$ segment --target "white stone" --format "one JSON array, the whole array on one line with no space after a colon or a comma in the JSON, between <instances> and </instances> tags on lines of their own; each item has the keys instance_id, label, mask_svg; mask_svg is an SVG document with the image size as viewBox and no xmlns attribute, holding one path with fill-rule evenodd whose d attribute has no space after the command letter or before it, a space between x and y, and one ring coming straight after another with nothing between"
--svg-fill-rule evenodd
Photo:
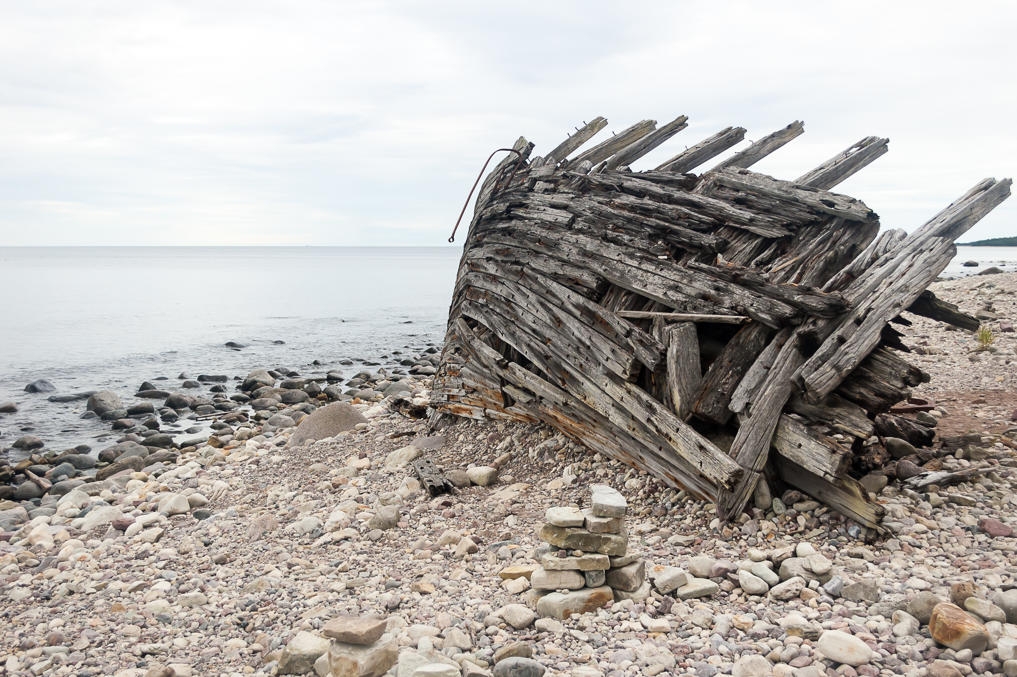
<instances>
[{"instance_id":1,"label":"white stone","mask_svg":"<svg viewBox=\"0 0 1017 677\"><path fill-rule=\"evenodd\" d=\"M552 525L560 527L580 527L584 526L585 519L583 513L579 509L570 507L551 507L546 510L545 515L545 521Z\"/></svg>"},{"instance_id":2,"label":"white stone","mask_svg":"<svg viewBox=\"0 0 1017 677\"><path fill-rule=\"evenodd\" d=\"M688 560L687 567L690 573L694 576L701 578L710 578L713 567L716 561L714 558L707 556L697 556Z\"/></svg>"},{"instance_id":3,"label":"white stone","mask_svg":"<svg viewBox=\"0 0 1017 677\"><path fill-rule=\"evenodd\" d=\"M159 502L158 507L158 512L168 516L188 513L192 509L186 496L171 493L162 498Z\"/></svg>"},{"instance_id":4,"label":"white stone","mask_svg":"<svg viewBox=\"0 0 1017 677\"><path fill-rule=\"evenodd\" d=\"M684 571L676 567L659 565L650 568L648 575L657 591L661 594L665 595L669 594L680 587L686 585L688 581L688 574Z\"/></svg>"},{"instance_id":5,"label":"white stone","mask_svg":"<svg viewBox=\"0 0 1017 677\"><path fill-rule=\"evenodd\" d=\"M460 677L461 673L458 667L442 663L429 663L416 668L413 673L413 677Z\"/></svg>"},{"instance_id":6,"label":"white stone","mask_svg":"<svg viewBox=\"0 0 1017 677\"><path fill-rule=\"evenodd\" d=\"M506 605L499 610L499 614L503 620L514 628L520 630L528 627L537 619L537 613L522 604L515 603Z\"/></svg>"},{"instance_id":7,"label":"white stone","mask_svg":"<svg viewBox=\"0 0 1017 677\"><path fill-rule=\"evenodd\" d=\"M732 669L732 677L768 677L773 674L773 665L764 656L758 655L744 656L736 661Z\"/></svg>"},{"instance_id":8,"label":"white stone","mask_svg":"<svg viewBox=\"0 0 1017 677\"><path fill-rule=\"evenodd\" d=\"M88 512L81 520L80 526L78 527L81 531L86 532L101 526L106 526L115 520L121 519L123 515L119 508L115 506L105 506L95 508Z\"/></svg>"},{"instance_id":9,"label":"white stone","mask_svg":"<svg viewBox=\"0 0 1017 677\"><path fill-rule=\"evenodd\" d=\"M826 630L820 637L817 644L818 650L826 657L838 663L854 666L862 665L870 662L873 656L873 650L862 640L848 633L837 630Z\"/></svg>"},{"instance_id":10,"label":"white stone","mask_svg":"<svg viewBox=\"0 0 1017 677\"><path fill-rule=\"evenodd\" d=\"M769 592L769 596L775 599L782 600L789 600L797 596L804 590L806 583L804 579L796 576L789 579L771 588Z\"/></svg>"},{"instance_id":11,"label":"white stone","mask_svg":"<svg viewBox=\"0 0 1017 677\"><path fill-rule=\"evenodd\" d=\"M627 511L627 502L622 494L608 485L598 484L591 485L591 509L594 515L602 517L623 517Z\"/></svg>"},{"instance_id":12,"label":"white stone","mask_svg":"<svg viewBox=\"0 0 1017 677\"><path fill-rule=\"evenodd\" d=\"M542 567L537 567L530 576L530 585L536 590L549 590L568 589L573 590L585 587L585 578L580 572L567 570L547 570Z\"/></svg>"},{"instance_id":13,"label":"white stone","mask_svg":"<svg viewBox=\"0 0 1017 677\"><path fill-rule=\"evenodd\" d=\"M692 577L687 583L676 590L676 596L680 599L684 600L702 597L709 596L717 592L720 588L718 584L710 580L701 578Z\"/></svg>"},{"instance_id":14,"label":"white stone","mask_svg":"<svg viewBox=\"0 0 1017 677\"><path fill-rule=\"evenodd\" d=\"M740 587L747 593L751 595L762 595L769 591L769 585L763 580L745 569L738 570L738 582Z\"/></svg>"},{"instance_id":15,"label":"white stone","mask_svg":"<svg viewBox=\"0 0 1017 677\"><path fill-rule=\"evenodd\" d=\"M490 466L471 466L466 469L467 476L474 485L485 487L493 484L497 476L497 469Z\"/></svg>"},{"instance_id":16,"label":"white stone","mask_svg":"<svg viewBox=\"0 0 1017 677\"><path fill-rule=\"evenodd\" d=\"M420 451L417 447L410 445L396 450L388 454L383 467L387 470L398 470L404 467L419 455Z\"/></svg>"}]
</instances>

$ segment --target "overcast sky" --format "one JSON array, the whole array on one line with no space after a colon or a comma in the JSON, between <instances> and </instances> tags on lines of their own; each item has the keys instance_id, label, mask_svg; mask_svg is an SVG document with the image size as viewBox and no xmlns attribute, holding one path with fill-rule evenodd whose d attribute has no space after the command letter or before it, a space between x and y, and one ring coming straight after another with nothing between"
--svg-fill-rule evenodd
<instances>
[{"instance_id":1,"label":"overcast sky","mask_svg":"<svg viewBox=\"0 0 1017 677\"><path fill-rule=\"evenodd\" d=\"M581 122L603 114L614 132L647 117L662 123L686 113L690 126L633 167L645 169L727 125L745 126L752 140L800 118L807 132L753 169L792 179L868 134L890 137L890 152L836 189L860 198L880 214L884 227L915 228L984 177L1017 174L1017 4L1009 0L964 2L676 2L336 2L235 0L81 2L0 0L0 245L97 244L443 244L479 167L489 152L524 135L536 144L535 156L547 151ZM968 239L1017 234L1017 203L1014 197L970 231Z\"/></svg>"}]
</instances>

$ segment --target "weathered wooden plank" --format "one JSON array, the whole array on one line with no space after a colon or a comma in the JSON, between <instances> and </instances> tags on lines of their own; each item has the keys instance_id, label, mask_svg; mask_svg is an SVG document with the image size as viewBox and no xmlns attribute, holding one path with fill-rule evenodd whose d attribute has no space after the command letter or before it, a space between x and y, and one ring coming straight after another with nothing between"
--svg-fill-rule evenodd
<instances>
[{"instance_id":1,"label":"weathered wooden plank","mask_svg":"<svg viewBox=\"0 0 1017 677\"><path fill-rule=\"evenodd\" d=\"M779 419L772 442L773 447L781 456L803 468L807 468L812 473L834 481L843 476L850 463L850 449L844 449L829 438L825 438L794 417L784 414Z\"/></svg>"},{"instance_id":2,"label":"weathered wooden plank","mask_svg":"<svg viewBox=\"0 0 1017 677\"><path fill-rule=\"evenodd\" d=\"M868 416L865 410L860 405L845 399L834 393L829 396L822 404L814 404L807 402L799 396L792 397L788 405L789 409L814 424L828 427L829 429L848 434L863 440L868 439L875 431L873 422Z\"/></svg>"},{"instance_id":3,"label":"weathered wooden plank","mask_svg":"<svg viewBox=\"0 0 1017 677\"><path fill-rule=\"evenodd\" d=\"M804 132L804 124L800 121L795 121L783 128L753 143L747 148L735 154L718 164L712 171L728 168L747 168L751 166L786 144Z\"/></svg>"},{"instance_id":4,"label":"weathered wooden plank","mask_svg":"<svg viewBox=\"0 0 1017 677\"><path fill-rule=\"evenodd\" d=\"M884 530L880 525L885 509L869 500L866 491L858 482L849 478L840 478L836 480L830 480L810 472L797 465L778 456L776 464L779 476L787 483L834 508L864 526L879 532Z\"/></svg>"},{"instance_id":5,"label":"weathered wooden plank","mask_svg":"<svg viewBox=\"0 0 1017 677\"><path fill-rule=\"evenodd\" d=\"M961 311L957 305L941 300L931 291L925 289L907 309L908 312L923 316L931 319L950 324L959 328L975 332L980 326L980 321L975 317Z\"/></svg>"},{"instance_id":6,"label":"weathered wooden plank","mask_svg":"<svg viewBox=\"0 0 1017 677\"><path fill-rule=\"evenodd\" d=\"M829 189L856 173L887 152L890 139L870 136L857 142L841 153L796 179L796 183L824 189Z\"/></svg>"},{"instance_id":7,"label":"weathered wooden plank","mask_svg":"<svg viewBox=\"0 0 1017 677\"><path fill-rule=\"evenodd\" d=\"M606 118L598 116L569 136L545 156L545 165L550 164L556 164L564 160L572 153L577 150L606 126L607 122Z\"/></svg>"},{"instance_id":8,"label":"weathered wooden plank","mask_svg":"<svg viewBox=\"0 0 1017 677\"><path fill-rule=\"evenodd\" d=\"M685 313L653 311L636 311L625 310L616 312L619 317L630 319L659 319L667 321L701 323L739 324L748 321L748 317L740 315L732 315Z\"/></svg>"},{"instance_id":9,"label":"weathered wooden plank","mask_svg":"<svg viewBox=\"0 0 1017 677\"><path fill-rule=\"evenodd\" d=\"M743 140L746 130L741 127L727 127L716 134L700 142L671 158L657 167L657 171L666 171L678 173L688 172L715 157Z\"/></svg>"},{"instance_id":10,"label":"weathered wooden plank","mask_svg":"<svg viewBox=\"0 0 1017 677\"><path fill-rule=\"evenodd\" d=\"M652 120L643 120L582 153L570 161L570 165L576 165L583 162L588 162L594 166L610 157L619 151L652 132L656 126L656 122Z\"/></svg>"},{"instance_id":11,"label":"weathered wooden plank","mask_svg":"<svg viewBox=\"0 0 1017 677\"><path fill-rule=\"evenodd\" d=\"M695 325L690 322L682 322L667 327L666 378L667 388L674 412L681 420L686 420L691 412L695 394L699 388L701 378L699 344Z\"/></svg>"},{"instance_id":12,"label":"weathered wooden plank","mask_svg":"<svg viewBox=\"0 0 1017 677\"><path fill-rule=\"evenodd\" d=\"M605 170L610 170L629 165L654 149L687 127L687 117L682 115L625 147L606 161Z\"/></svg>"}]
</instances>

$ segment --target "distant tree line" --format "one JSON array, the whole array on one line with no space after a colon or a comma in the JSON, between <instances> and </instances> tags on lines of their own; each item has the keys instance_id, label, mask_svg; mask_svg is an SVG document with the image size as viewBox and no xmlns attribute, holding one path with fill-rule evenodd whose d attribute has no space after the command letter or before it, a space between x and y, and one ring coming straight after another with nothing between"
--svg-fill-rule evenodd
<instances>
[{"instance_id":1,"label":"distant tree line","mask_svg":"<svg viewBox=\"0 0 1017 677\"><path fill-rule=\"evenodd\" d=\"M958 246L1017 246L1017 237L1000 237L965 243L958 243Z\"/></svg>"}]
</instances>

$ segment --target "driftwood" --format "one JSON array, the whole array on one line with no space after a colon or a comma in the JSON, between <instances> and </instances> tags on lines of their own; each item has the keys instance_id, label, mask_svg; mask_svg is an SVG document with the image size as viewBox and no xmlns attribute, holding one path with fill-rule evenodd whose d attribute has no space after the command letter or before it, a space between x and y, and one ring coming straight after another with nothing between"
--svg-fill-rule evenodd
<instances>
[{"instance_id":1,"label":"driftwood","mask_svg":"<svg viewBox=\"0 0 1017 677\"><path fill-rule=\"evenodd\" d=\"M748 169L805 131L798 121L734 153L700 175L690 173L745 140L745 129L731 126L680 152L650 171L632 171L629 166L688 126L684 115L660 127L648 119L582 151L607 122L598 116L543 157L531 157L533 145L521 137L481 184L460 265L432 401L436 414L545 422L592 449L649 471L666 483L716 503L723 518L740 514L760 481L780 481L804 491L867 526L877 528L883 512L848 474L874 432L925 441L928 430L887 412L929 377L899 356L907 347L889 323L906 323L905 310L971 330L977 322L925 289L955 255L954 240L1009 195L1010 180L986 179L915 232L881 229L876 215L861 201L829 190L886 152L887 138L867 137L792 182L773 178Z\"/></svg>"}]
</instances>

